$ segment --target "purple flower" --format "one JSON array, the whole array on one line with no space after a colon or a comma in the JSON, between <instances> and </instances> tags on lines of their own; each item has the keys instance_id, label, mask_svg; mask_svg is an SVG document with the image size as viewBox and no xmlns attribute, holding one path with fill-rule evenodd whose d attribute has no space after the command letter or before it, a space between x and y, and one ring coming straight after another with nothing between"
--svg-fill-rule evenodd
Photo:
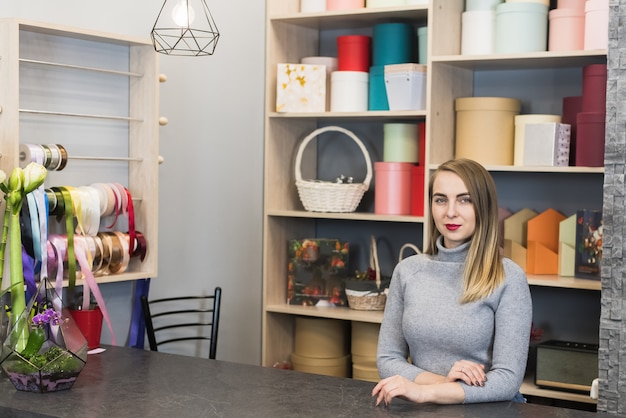
<instances>
[{"instance_id":1,"label":"purple flower","mask_svg":"<svg viewBox=\"0 0 626 418\"><path fill-rule=\"evenodd\" d=\"M44 324L48 323L52 325L59 325L62 318L61 313L56 311L52 309L47 309L41 313L34 316L32 320L35 325L40 326Z\"/></svg>"}]
</instances>

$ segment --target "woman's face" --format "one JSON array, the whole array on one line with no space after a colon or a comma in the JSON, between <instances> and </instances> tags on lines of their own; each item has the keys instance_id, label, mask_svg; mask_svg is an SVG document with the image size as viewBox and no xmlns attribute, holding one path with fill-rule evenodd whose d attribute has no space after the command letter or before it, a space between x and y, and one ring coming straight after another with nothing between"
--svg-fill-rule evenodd
<instances>
[{"instance_id":1,"label":"woman's face","mask_svg":"<svg viewBox=\"0 0 626 418\"><path fill-rule=\"evenodd\" d=\"M475 211L474 206L466 186L459 176L449 171L440 171L436 176L433 185L433 190L431 206L432 215L436 226L438 230L443 236L443 243L446 248L454 248L469 240L472 236L476 228Z\"/></svg>"}]
</instances>

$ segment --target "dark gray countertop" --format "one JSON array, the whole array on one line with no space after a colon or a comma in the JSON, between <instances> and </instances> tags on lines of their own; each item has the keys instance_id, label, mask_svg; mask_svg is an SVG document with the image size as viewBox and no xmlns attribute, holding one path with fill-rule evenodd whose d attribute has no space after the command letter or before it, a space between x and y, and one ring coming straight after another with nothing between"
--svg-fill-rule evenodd
<instances>
[{"instance_id":1,"label":"dark gray countertop","mask_svg":"<svg viewBox=\"0 0 626 418\"><path fill-rule=\"evenodd\" d=\"M385 417L406 416L460 418L480 417L585 418L604 416L595 413L530 404L502 403L445 406L412 404L401 400L395 400L390 407L375 407L370 394L374 384L362 381L211 360L145 351L133 348L108 347L102 354L89 355L86 367L70 390L41 394L16 391L6 376L0 374L0 417L32 418L47 417L116 417L177 417L181 418L204 417Z\"/></svg>"}]
</instances>

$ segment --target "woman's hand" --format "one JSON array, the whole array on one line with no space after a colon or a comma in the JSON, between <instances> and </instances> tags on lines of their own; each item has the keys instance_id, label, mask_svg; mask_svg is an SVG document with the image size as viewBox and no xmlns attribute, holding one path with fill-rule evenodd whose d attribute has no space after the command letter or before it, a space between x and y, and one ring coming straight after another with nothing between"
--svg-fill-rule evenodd
<instances>
[{"instance_id":1,"label":"woman's hand","mask_svg":"<svg viewBox=\"0 0 626 418\"><path fill-rule=\"evenodd\" d=\"M456 362L450 370L447 376L447 380L450 382L460 380L471 386L483 386L487 379L486 374L484 369L484 365L466 360L461 360Z\"/></svg>"},{"instance_id":2,"label":"woman's hand","mask_svg":"<svg viewBox=\"0 0 626 418\"><path fill-rule=\"evenodd\" d=\"M389 405L394 397L397 397L412 401L417 403L426 402L424 394L419 385L399 375L395 375L381 380L374 388L372 392L372 397L377 396L376 402L376 406L380 405L382 401L387 405Z\"/></svg>"}]
</instances>

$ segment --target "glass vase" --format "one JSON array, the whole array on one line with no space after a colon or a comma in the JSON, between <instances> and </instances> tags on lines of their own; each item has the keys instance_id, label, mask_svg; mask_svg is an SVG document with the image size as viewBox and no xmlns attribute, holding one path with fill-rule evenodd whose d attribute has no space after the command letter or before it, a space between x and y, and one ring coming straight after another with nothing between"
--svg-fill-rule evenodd
<instances>
[{"instance_id":1,"label":"glass vase","mask_svg":"<svg viewBox=\"0 0 626 418\"><path fill-rule=\"evenodd\" d=\"M23 313L10 312L8 320L4 320L6 326L0 358L0 366L17 390L42 393L70 389L86 364L87 358L87 341L80 331L67 308L62 307L62 300L56 293L47 280L43 280L38 287L36 294L31 297ZM51 308L55 315L55 321L34 323L33 316L48 313Z\"/></svg>"}]
</instances>

